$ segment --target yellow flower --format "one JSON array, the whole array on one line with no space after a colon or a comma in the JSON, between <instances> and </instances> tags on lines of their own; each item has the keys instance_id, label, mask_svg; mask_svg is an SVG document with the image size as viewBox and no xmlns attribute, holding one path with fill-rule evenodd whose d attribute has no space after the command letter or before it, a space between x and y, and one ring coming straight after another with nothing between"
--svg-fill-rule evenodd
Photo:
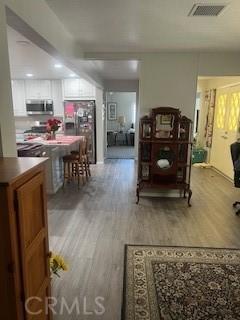
<instances>
[{"instance_id":1,"label":"yellow flower","mask_svg":"<svg viewBox=\"0 0 240 320\"><path fill-rule=\"evenodd\" d=\"M63 271L67 271L68 269L68 267L63 258L59 255L51 254L50 261L50 267L53 273L57 273L58 271L62 269Z\"/></svg>"},{"instance_id":2,"label":"yellow flower","mask_svg":"<svg viewBox=\"0 0 240 320\"><path fill-rule=\"evenodd\" d=\"M54 257L54 261L58 264L59 267L65 271L67 270L67 266L63 258L59 255L55 255Z\"/></svg>"}]
</instances>

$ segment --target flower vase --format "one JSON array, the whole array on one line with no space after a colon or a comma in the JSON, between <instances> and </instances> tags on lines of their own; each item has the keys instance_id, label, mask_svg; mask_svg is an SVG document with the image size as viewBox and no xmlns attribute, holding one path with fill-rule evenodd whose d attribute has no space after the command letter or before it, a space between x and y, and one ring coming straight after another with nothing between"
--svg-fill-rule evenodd
<instances>
[{"instance_id":1,"label":"flower vase","mask_svg":"<svg viewBox=\"0 0 240 320\"><path fill-rule=\"evenodd\" d=\"M51 140L56 140L56 132L55 131L51 131Z\"/></svg>"}]
</instances>

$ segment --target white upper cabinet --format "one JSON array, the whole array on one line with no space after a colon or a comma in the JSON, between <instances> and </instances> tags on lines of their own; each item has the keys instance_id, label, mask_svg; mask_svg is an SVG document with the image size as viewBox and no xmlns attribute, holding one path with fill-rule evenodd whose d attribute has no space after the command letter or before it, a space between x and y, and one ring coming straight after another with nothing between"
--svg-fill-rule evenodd
<instances>
[{"instance_id":1,"label":"white upper cabinet","mask_svg":"<svg viewBox=\"0 0 240 320\"><path fill-rule=\"evenodd\" d=\"M27 80L25 81L26 99L50 99L52 98L51 87L51 81L49 80Z\"/></svg>"},{"instance_id":2,"label":"white upper cabinet","mask_svg":"<svg viewBox=\"0 0 240 320\"><path fill-rule=\"evenodd\" d=\"M63 99L62 94L62 81L60 80L53 80L52 83L52 97L54 110L54 114L55 116L59 116L63 117L64 115Z\"/></svg>"},{"instance_id":3,"label":"white upper cabinet","mask_svg":"<svg viewBox=\"0 0 240 320\"><path fill-rule=\"evenodd\" d=\"M85 97L95 98L95 87L90 83L84 79L80 79L80 96Z\"/></svg>"},{"instance_id":4,"label":"white upper cabinet","mask_svg":"<svg viewBox=\"0 0 240 320\"><path fill-rule=\"evenodd\" d=\"M78 98L80 94L80 80L78 79L66 79L64 80L63 81L63 85L64 97L69 98Z\"/></svg>"},{"instance_id":5,"label":"white upper cabinet","mask_svg":"<svg viewBox=\"0 0 240 320\"><path fill-rule=\"evenodd\" d=\"M40 94L42 99L50 99L52 98L51 81L49 80L40 80L41 82L41 89Z\"/></svg>"},{"instance_id":6,"label":"white upper cabinet","mask_svg":"<svg viewBox=\"0 0 240 320\"><path fill-rule=\"evenodd\" d=\"M64 81L63 79L63 84L64 98L67 99L95 99L95 87L90 83L84 79L65 79Z\"/></svg>"},{"instance_id":7,"label":"white upper cabinet","mask_svg":"<svg viewBox=\"0 0 240 320\"><path fill-rule=\"evenodd\" d=\"M26 114L25 87L24 80L12 80L12 96L13 100L14 116L24 116L28 115Z\"/></svg>"},{"instance_id":8,"label":"white upper cabinet","mask_svg":"<svg viewBox=\"0 0 240 320\"><path fill-rule=\"evenodd\" d=\"M84 79L79 79L50 80L12 80L12 92L14 111L14 116L26 116L26 100L41 99L52 99L54 107L54 116L64 117L64 112L63 101L68 99L71 100L86 100L95 99L95 87L90 83Z\"/></svg>"}]
</instances>

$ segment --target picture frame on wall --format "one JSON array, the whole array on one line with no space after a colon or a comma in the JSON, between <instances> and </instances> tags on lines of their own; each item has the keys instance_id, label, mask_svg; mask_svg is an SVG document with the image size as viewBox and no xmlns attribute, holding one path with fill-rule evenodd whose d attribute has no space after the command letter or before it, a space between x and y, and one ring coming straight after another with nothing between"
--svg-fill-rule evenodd
<instances>
[{"instance_id":1,"label":"picture frame on wall","mask_svg":"<svg viewBox=\"0 0 240 320\"><path fill-rule=\"evenodd\" d=\"M117 120L117 103L116 103L110 102L112 103L108 103L108 120Z\"/></svg>"}]
</instances>

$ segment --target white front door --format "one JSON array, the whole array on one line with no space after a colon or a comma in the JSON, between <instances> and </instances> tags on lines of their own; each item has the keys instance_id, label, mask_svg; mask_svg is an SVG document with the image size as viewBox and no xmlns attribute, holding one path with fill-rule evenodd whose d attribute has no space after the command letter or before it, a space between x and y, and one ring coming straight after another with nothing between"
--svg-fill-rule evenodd
<instances>
[{"instance_id":1,"label":"white front door","mask_svg":"<svg viewBox=\"0 0 240 320\"><path fill-rule=\"evenodd\" d=\"M217 90L217 94L215 116L212 147L211 154L211 163L213 166L224 174L232 179L233 177L233 167L230 150L230 145L236 141L237 135L239 128L240 102L240 86L234 86L236 87L231 87Z\"/></svg>"}]
</instances>

